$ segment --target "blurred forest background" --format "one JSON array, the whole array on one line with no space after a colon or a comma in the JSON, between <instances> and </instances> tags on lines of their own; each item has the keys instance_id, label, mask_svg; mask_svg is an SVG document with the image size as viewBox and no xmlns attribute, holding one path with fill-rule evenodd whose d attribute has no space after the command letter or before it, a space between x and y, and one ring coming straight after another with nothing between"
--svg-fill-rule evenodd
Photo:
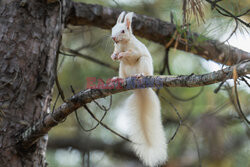
<instances>
[{"instance_id":1,"label":"blurred forest background","mask_svg":"<svg viewBox=\"0 0 250 167\"><path fill-rule=\"evenodd\" d=\"M211 167L245 167L250 166L250 133L249 126L240 119L232 102L233 95L232 90L233 80L225 83L217 93L214 92L220 84L215 84L201 88L163 88L159 90L159 96L162 108L162 116L169 145L169 157L168 166L172 167L189 166L199 166L201 160L202 166ZM47 153L47 159L49 167L77 167L81 166L106 167L124 167L143 166L134 155L129 148L126 141L101 126L87 132L81 128L74 114L71 114L64 122L50 131L49 136L49 143ZM110 56L113 51L113 42L110 37L111 31L89 26L79 27L68 26L63 35L61 52L58 63L58 78L65 95L69 98L72 94L71 85L76 92L86 89L87 77L94 77L105 80L118 75L117 69L119 64L111 60ZM158 18L165 21L172 22L177 25L183 25L182 0L81 0L77 1L116 8ZM223 42L230 36L236 25L234 19L223 16L216 11L211 9L211 5L203 1L202 9L204 13L203 20L191 14L189 30ZM169 52L169 69L172 75L202 74L221 69L222 65L199 57L192 54L171 48ZM127 92L113 95L111 108L106 115L103 122L121 135L126 136L126 120L122 111L123 102L131 92ZM226 43L246 51L250 52L250 40L249 29L239 24L236 31ZM155 43L139 38L149 49L154 61L155 75L159 75L164 66L165 48ZM224 0L219 4L236 15L247 11L250 7L250 0ZM238 91L242 109L249 118L250 110L250 90L246 83L241 82L238 86ZM82 108L77 111L79 121L85 129L90 129L98 123ZM95 103L87 104L93 113L100 119L104 113ZM107 67L86 59L87 55L111 65L112 68ZM109 106L110 98L97 100L99 105ZM55 86L52 105L54 104L59 92ZM250 13L240 18L247 22L250 22ZM54 108L56 108L62 104L60 97ZM163 75L168 75L168 70L164 70ZM200 37L201 41L206 39ZM180 116L182 119L180 127ZM78 53L73 54L72 50ZM176 135L171 139L176 132Z\"/></svg>"}]
</instances>

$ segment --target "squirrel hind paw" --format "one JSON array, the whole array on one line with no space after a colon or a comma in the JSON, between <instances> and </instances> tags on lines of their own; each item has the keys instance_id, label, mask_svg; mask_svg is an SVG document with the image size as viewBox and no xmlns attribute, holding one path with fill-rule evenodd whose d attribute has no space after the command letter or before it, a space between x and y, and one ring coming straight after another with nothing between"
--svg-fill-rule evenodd
<instances>
[{"instance_id":1,"label":"squirrel hind paw","mask_svg":"<svg viewBox=\"0 0 250 167\"><path fill-rule=\"evenodd\" d=\"M117 77L113 77L111 80L111 82L116 82L122 79L122 78Z\"/></svg>"}]
</instances>

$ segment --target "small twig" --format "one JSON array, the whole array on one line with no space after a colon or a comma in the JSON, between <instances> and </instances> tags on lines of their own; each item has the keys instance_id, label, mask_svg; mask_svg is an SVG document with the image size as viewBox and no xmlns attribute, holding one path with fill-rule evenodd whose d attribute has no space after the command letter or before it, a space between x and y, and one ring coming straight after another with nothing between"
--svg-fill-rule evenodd
<instances>
[{"instance_id":1,"label":"small twig","mask_svg":"<svg viewBox=\"0 0 250 167\"><path fill-rule=\"evenodd\" d=\"M66 102L64 94L59 82L57 74L56 73L56 77L55 80L57 88L62 100L65 102Z\"/></svg>"},{"instance_id":2,"label":"small twig","mask_svg":"<svg viewBox=\"0 0 250 167\"><path fill-rule=\"evenodd\" d=\"M107 108L103 105L101 106L96 100L92 98L92 100L101 110L106 111L110 110L112 103L112 96L111 94L110 99L109 107ZM101 93L102 93L100 90L98 91ZM91 88L91 90L92 90L92 89Z\"/></svg>"},{"instance_id":3,"label":"small twig","mask_svg":"<svg viewBox=\"0 0 250 167\"><path fill-rule=\"evenodd\" d=\"M250 87L250 85L247 80L243 77L241 77L240 80L244 81L247 86Z\"/></svg>"},{"instance_id":4,"label":"small twig","mask_svg":"<svg viewBox=\"0 0 250 167\"><path fill-rule=\"evenodd\" d=\"M168 143L170 143L175 137L179 129L182 124L182 119L180 115L177 110L172 103L168 103L174 108L174 110L176 113L178 117L179 123L174 134L173 135L170 139Z\"/></svg>"},{"instance_id":5,"label":"small twig","mask_svg":"<svg viewBox=\"0 0 250 167\"><path fill-rule=\"evenodd\" d=\"M221 110L222 112L222 109L228 107L230 103L228 100L227 102L225 102L215 108L213 112L211 112L211 116L212 115L218 114Z\"/></svg>"},{"instance_id":6,"label":"small twig","mask_svg":"<svg viewBox=\"0 0 250 167\"><path fill-rule=\"evenodd\" d=\"M173 25L174 23L174 18L172 10L170 13L170 21Z\"/></svg>"},{"instance_id":7,"label":"small twig","mask_svg":"<svg viewBox=\"0 0 250 167\"><path fill-rule=\"evenodd\" d=\"M242 14L237 15L236 17L240 17L245 15L249 13L250 11L250 9L246 10L248 11L242 13Z\"/></svg>"},{"instance_id":8,"label":"small twig","mask_svg":"<svg viewBox=\"0 0 250 167\"><path fill-rule=\"evenodd\" d=\"M174 41L177 35L177 31L176 29L173 35L167 44L165 44L165 48L169 48Z\"/></svg>"},{"instance_id":9,"label":"small twig","mask_svg":"<svg viewBox=\"0 0 250 167\"><path fill-rule=\"evenodd\" d=\"M192 101L192 104L190 108L187 112L187 113L182 120L182 122L185 122L190 116L192 114L195 103L196 102Z\"/></svg>"},{"instance_id":10,"label":"small twig","mask_svg":"<svg viewBox=\"0 0 250 167\"><path fill-rule=\"evenodd\" d=\"M200 153L199 148L199 147L196 135L193 130L189 125L185 124L183 124L182 118L178 111L173 104L169 102L163 97L162 97L174 110L177 115L178 119L179 119L179 123L175 132L171 138L170 139L168 143L169 143L173 140L177 133L181 125L185 126L185 128L186 126L188 130L189 129L193 135L197 151L199 162L199 167L201 167L202 166Z\"/></svg>"},{"instance_id":11,"label":"small twig","mask_svg":"<svg viewBox=\"0 0 250 167\"><path fill-rule=\"evenodd\" d=\"M219 4L212 2L214 1L209 0L205 0L212 5L214 5L215 6L217 11L222 15L227 17L231 17L237 20L243 24L247 27L250 27L250 24L245 22L241 19L234 15L232 13L218 5ZM223 13L219 10L221 10L227 14L225 14Z\"/></svg>"},{"instance_id":12,"label":"small twig","mask_svg":"<svg viewBox=\"0 0 250 167\"><path fill-rule=\"evenodd\" d=\"M196 98L203 92L204 88L205 87L201 87L200 91L198 93L191 97L187 98L181 98L175 95L166 87L163 88L172 96L170 97L172 97L177 100L180 101L186 102L192 100Z\"/></svg>"},{"instance_id":13,"label":"small twig","mask_svg":"<svg viewBox=\"0 0 250 167\"><path fill-rule=\"evenodd\" d=\"M58 94L55 101L53 105L51 116L52 114L52 117L53 121L57 123L61 123L65 121L66 119L66 118L60 121L58 121L54 118L53 114L54 114L55 107L59 98L60 94L59 92Z\"/></svg>"},{"instance_id":14,"label":"small twig","mask_svg":"<svg viewBox=\"0 0 250 167\"><path fill-rule=\"evenodd\" d=\"M66 102L65 99L65 97L62 89L59 82L58 77L57 68L59 57L59 51L57 51L55 63L55 70L54 68L55 72L55 81L57 88L62 100L65 102ZM58 45L58 50L60 48Z\"/></svg>"},{"instance_id":15,"label":"small twig","mask_svg":"<svg viewBox=\"0 0 250 167\"><path fill-rule=\"evenodd\" d=\"M250 76L246 76L248 75L244 76L245 77L248 79L250 79Z\"/></svg>"},{"instance_id":16,"label":"small twig","mask_svg":"<svg viewBox=\"0 0 250 167\"><path fill-rule=\"evenodd\" d=\"M245 120L242 116L242 115L239 110L239 108L237 102L235 102L236 97L233 96L232 90L228 83L227 84L225 87L225 88L228 93L231 103L233 106L236 112L237 112L239 117L242 122L246 123L246 126L247 124L248 126L247 121L243 121ZM244 113L243 114L245 117Z\"/></svg>"},{"instance_id":17,"label":"small twig","mask_svg":"<svg viewBox=\"0 0 250 167\"><path fill-rule=\"evenodd\" d=\"M163 66L161 72L160 70L160 75L162 75L166 72L165 71L167 67L167 71L169 75L171 75L169 63L169 47L165 49L165 53Z\"/></svg>"},{"instance_id":18,"label":"small twig","mask_svg":"<svg viewBox=\"0 0 250 167\"><path fill-rule=\"evenodd\" d=\"M80 53L74 50L67 48L63 48L63 50L62 48L63 52L59 52L62 54L68 56L76 56L89 60L93 62L101 65L107 67L116 71L118 71L118 68L104 62L93 57L86 55ZM69 54L65 52L69 52L71 54Z\"/></svg>"},{"instance_id":19,"label":"small twig","mask_svg":"<svg viewBox=\"0 0 250 167\"><path fill-rule=\"evenodd\" d=\"M223 0L214 0L212 4L211 5L211 6L212 11L215 7L215 4Z\"/></svg>"},{"instance_id":20,"label":"small twig","mask_svg":"<svg viewBox=\"0 0 250 167\"><path fill-rule=\"evenodd\" d=\"M105 128L114 134L120 137L126 141L133 143L132 142L132 141L125 137L121 135L107 126L107 125L98 120L95 116L89 109L87 106L88 105L85 105L83 106L92 117L93 118L98 122Z\"/></svg>"},{"instance_id":21,"label":"small twig","mask_svg":"<svg viewBox=\"0 0 250 167\"><path fill-rule=\"evenodd\" d=\"M87 132L91 131L95 129L99 126L100 123L98 122L94 127L89 129L85 129L81 123L81 122L78 116L78 112L79 111L75 110L75 116L79 125L80 125L80 127L83 131ZM101 118L100 122L102 122L107 113L107 112L106 110ZM75 94L75 92L72 85L70 87L73 94Z\"/></svg>"},{"instance_id":22,"label":"small twig","mask_svg":"<svg viewBox=\"0 0 250 167\"><path fill-rule=\"evenodd\" d=\"M171 102L167 101L165 97L161 96L162 99L164 99L164 101L168 103L174 110L178 118L179 122L177 127L174 133L170 139L169 138L168 145L172 140L173 142L173 140L175 137L179 129L182 124L182 119L177 109L176 108Z\"/></svg>"},{"instance_id":23,"label":"small twig","mask_svg":"<svg viewBox=\"0 0 250 167\"><path fill-rule=\"evenodd\" d=\"M221 88L225 82L227 80L223 80L225 81L222 81L219 85L214 91L214 93L218 93Z\"/></svg>"},{"instance_id":24,"label":"small twig","mask_svg":"<svg viewBox=\"0 0 250 167\"><path fill-rule=\"evenodd\" d=\"M165 53L163 66L160 72L158 73L161 75L162 75L166 72L165 71L167 67L168 74L171 75L169 63L169 50L170 48L169 47L165 49ZM156 92L157 94L158 95L160 90L158 88Z\"/></svg>"},{"instance_id":25,"label":"small twig","mask_svg":"<svg viewBox=\"0 0 250 167\"><path fill-rule=\"evenodd\" d=\"M52 112L53 115L55 108L57 102L59 98L59 94L60 96L59 92L58 94L55 101L53 105Z\"/></svg>"},{"instance_id":26,"label":"small twig","mask_svg":"<svg viewBox=\"0 0 250 167\"><path fill-rule=\"evenodd\" d=\"M240 102L237 89L237 83L236 83L238 76L237 72L235 67L234 66L233 74L234 78L233 76L234 82L234 89L236 100L238 106L239 112L242 118L246 121L249 126L250 122L247 118L242 110L240 103Z\"/></svg>"},{"instance_id":27,"label":"small twig","mask_svg":"<svg viewBox=\"0 0 250 167\"><path fill-rule=\"evenodd\" d=\"M57 68L57 71L60 71L65 60L65 56L62 56L62 58Z\"/></svg>"},{"instance_id":28,"label":"small twig","mask_svg":"<svg viewBox=\"0 0 250 167\"><path fill-rule=\"evenodd\" d=\"M98 122L97 125L92 128L89 129L85 129L81 123L81 122L78 116L78 112L79 111L75 110L75 116L79 126L80 126L81 130L85 131L83 132L88 132L94 130L99 124Z\"/></svg>"},{"instance_id":29,"label":"small twig","mask_svg":"<svg viewBox=\"0 0 250 167\"><path fill-rule=\"evenodd\" d=\"M105 117L107 113L107 112L106 110L100 120L100 122L98 122L95 126L89 129L85 129L82 125L78 116L78 113L76 109L75 114L76 118L78 123L83 131L88 132L93 130L97 128L100 124L101 121L102 122Z\"/></svg>"},{"instance_id":30,"label":"small twig","mask_svg":"<svg viewBox=\"0 0 250 167\"><path fill-rule=\"evenodd\" d=\"M179 40L181 37L181 35L179 33L176 38L176 40L174 46L174 51L175 53L179 44Z\"/></svg>"},{"instance_id":31,"label":"small twig","mask_svg":"<svg viewBox=\"0 0 250 167\"><path fill-rule=\"evenodd\" d=\"M198 158L199 162L199 167L202 167L201 157L200 153L199 146L196 135L194 131L190 126L186 124L181 124L184 126L192 133L195 143L197 151Z\"/></svg>"},{"instance_id":32,"label":"small twig","mask_svg":"<svg viewBox=\"0 0 250 167\"><path fill-rule=\"evenodd\" d=\"M238 22L239 21L235 20L236 25L234 29L226 40L225 40L220 44L223 44L229 40L236 32L236 31L238 28Z\"/></svg>"}]
</instances>

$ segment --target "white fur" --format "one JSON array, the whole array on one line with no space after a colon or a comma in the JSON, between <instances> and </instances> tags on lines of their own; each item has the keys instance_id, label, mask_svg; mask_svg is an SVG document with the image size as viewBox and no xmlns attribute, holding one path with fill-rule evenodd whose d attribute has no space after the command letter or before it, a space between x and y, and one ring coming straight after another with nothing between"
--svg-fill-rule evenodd
<instances>
[{"instance_id":1,"label":"white fur","mask_svg":"<svg viewBox=\"0 0 250 167\"><path fill-rule=\"evenodd\" d=\"M134 144L131 145L133 149L145 165L152 166L156 166L164 163L167 159L167 146L163 127L161 123L160 103L157 96L153 90L151 88L143 90L135 90L133 94L128 98L125 104L128 113L128 119L130 122L128 129L130 138Z\"/></svg>"},{"instance_id":2,"label":"white fur","mask_svg":"<svg viewBox=\"0 0 250 167\"><path fill-rule=\"evenodd\" d=\"M156 94L150 87L146 89L142 89L134 90L132 95L127 99L125 103L126 109L129 114L128 119L130 121L129 128L129 134L130 138L133 142L132 147L135 152L145 165L152 166L157 166L163 164L167 159L167 146L163 127L161 121L161 112L160 102ZM133 34L131 25L133 16L133 13L131 12L126 15L123 23L124 12L122 12L119 17L116 25L112 29L112 38L115 39L114 51L111 57L114 60L120 60L119 77L124 78L132 76L139 74L148 75L153 75L153 67L152 58L148 50L145 45L138 40L136 38Z\"/></svg>"}]
</instances>

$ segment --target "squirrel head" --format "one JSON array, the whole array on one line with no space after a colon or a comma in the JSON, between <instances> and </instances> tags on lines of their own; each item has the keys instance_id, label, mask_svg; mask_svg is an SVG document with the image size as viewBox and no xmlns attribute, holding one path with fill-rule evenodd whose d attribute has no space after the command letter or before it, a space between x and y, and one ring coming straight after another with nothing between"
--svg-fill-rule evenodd
<instances>
[{"instance_id":1,"label":"squirrel head","mask_svg":"<svg viewBox=\"0 0 250 167\"><path fill-rule=\"evenodd\" d=\"M112 36L111 36L115 43L124 42L125 42L129 41L132 35L133 35L132 31L132 27L131 27L133 15L135 13L131 12L127 13L123 22L123 18L125 14L124 10L119 16L117 20L117 21L116 25L112 28Z\"/></svg>"}]
</instances>

